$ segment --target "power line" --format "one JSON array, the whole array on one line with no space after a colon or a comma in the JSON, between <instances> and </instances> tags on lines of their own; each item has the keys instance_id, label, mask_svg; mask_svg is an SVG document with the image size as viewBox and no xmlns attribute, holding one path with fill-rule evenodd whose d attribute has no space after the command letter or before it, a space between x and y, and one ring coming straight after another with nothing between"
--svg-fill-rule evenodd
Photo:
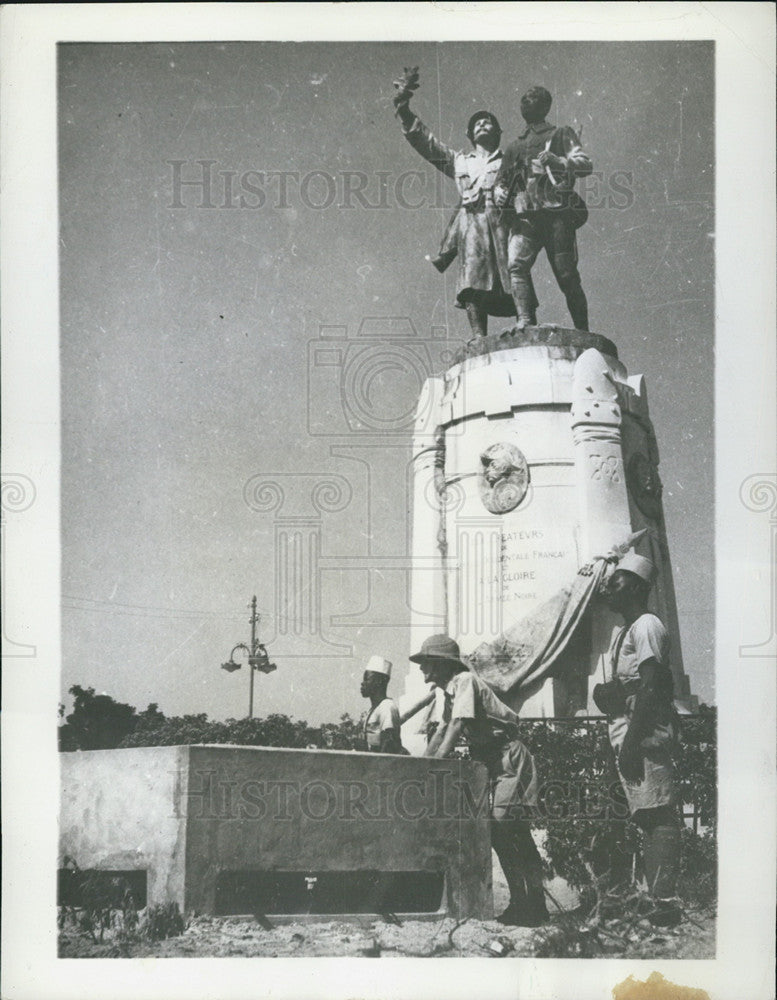
<instances>
[{"instance_id":1,"label":"power line","mask_svg":"<svg viewBox=\"0 0 777 1000\"><path fill-rule=\"evenodd\" d=\"M63 601L69 601L80 602L76 605L63 605L72 610L106 610L129 609L140 611L156 612L173 616L182 615L188 617L194 616L203 617L211 616L228 619L243 619L245 615L236 613L233 609L229 611L211 610L207 611L188 608L174 608L152 605L133 604L103 599L66 594L62 594ZM264 615L275 618L274 614L266 609L257 609ZM92 607L80 607L80 603L95 605Z\"/></svg>"}]
</instances>

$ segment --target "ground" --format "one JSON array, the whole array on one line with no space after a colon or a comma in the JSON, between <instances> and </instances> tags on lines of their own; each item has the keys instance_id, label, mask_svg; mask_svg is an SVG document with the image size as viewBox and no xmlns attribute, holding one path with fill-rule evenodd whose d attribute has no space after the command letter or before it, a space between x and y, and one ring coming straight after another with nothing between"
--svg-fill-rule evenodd
<instances>
[{"instance_id":1,"label":"ground","mask_svg":"<svg viewBox=\"0 0 777 1000\"><path fill-rule=\"evenodd\" d=\"M103 942L96 943L68 919L60 932L59 956L63 958L112 957L446 957L532 957L610 957L695 959L712 958L715 954L715 914L712 908L689 909L676 929L653 929L647 920L619 914L591 928L573 909L577 899L558 879L547 886L562 909L553 913L549 924L539 930L505 927L494 921L467 920L460 923L449 917L433 920L374 921L348 922L339 920L317 923L296 922L263 927L258 921L199 916L190 919L184 933L155 943L114 929L106 930ZM497 863L494 867L494 911L499 912L507 903L507 889Z\"/></svg>"}]
</instances>

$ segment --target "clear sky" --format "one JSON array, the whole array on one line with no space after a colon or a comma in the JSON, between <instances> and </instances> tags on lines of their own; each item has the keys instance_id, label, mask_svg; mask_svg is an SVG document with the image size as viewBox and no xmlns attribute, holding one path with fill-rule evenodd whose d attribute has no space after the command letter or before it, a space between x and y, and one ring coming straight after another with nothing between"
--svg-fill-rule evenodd
<instances>
[{"instance_id":1,"label":"clear sky","mask_svg":"<svg viewBox=\"0 0 777 1000\"><path fill-rule=\"evenodd\" d=\"M393 569L369 582L364 566L371 557L407 554L409 429L400 417L412 408L425 364L438 371L445 350L469 336L464 316L452 307L454 278L440 275L422 258L435 250L454 201L453 186L409 149L391 112L392 80L404 66L421 66L415 109L443 140L464 148L466 119L482 106L497 112L508 142L520 130L519 96L530 84L543 83L555 96L550 121L576 126L600 176L588 190L591 218L580 234L581 269L594 331L613 339L630 374L644 373L658 442L686 671L702 700L713 700L714 572L713 558L714 92L711 42L357 44L281 43L63 45L60 49L61 360L62 374L63 693L76 682L141 707L154 700L165 713L206 712L215 719L246 713L247 673L219 670L234 643L248 640L248 603L255 592L264 615L259 629L279 670L257 678L256 714L278 711L315 723L362 710L357 683L367 656L376 651L395 660L401 677L409 647L404 572ZM293 523L326 565L320 594L301 593L292 613L280 605L276 531ZM323 364L314 344L347 361L358 333L389 346L413 330L420 367L402 367L403 353L390 351L354 387L345 364ZM569 323L563 302L543 258L536 267L541 322ZM272 507L279 494L253 488L265 479L280 484L285 503ZM365 412L386 418L381 432L358 422ZM211 193L178 182L201 179L210 169ZM328 478L335 484L314 496L315 483Z\"/></svg>"}]
</instances>

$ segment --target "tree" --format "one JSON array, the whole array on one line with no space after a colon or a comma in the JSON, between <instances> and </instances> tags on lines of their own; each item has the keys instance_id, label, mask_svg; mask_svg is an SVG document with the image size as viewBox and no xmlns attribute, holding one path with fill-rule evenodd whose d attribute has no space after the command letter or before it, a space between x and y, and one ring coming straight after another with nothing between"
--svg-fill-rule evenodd
<instances>
[{"instance_id":1,"label":"tree","mask_svg":"<svg viewBox=\"0 0 777 1000\"><path fill-rule=\"evenodd\" d=\"M165 719L164 713L160 712L156 703L150 704L144 712L138 714L134 706L118 702L106 694L97 695L93 687L85 688L75 685L68 690L73 697L73 711L66 716L65 724L59 727L59 748L63 751L109 749L117 748L127 737L138 729L143 730L153 729L161 725ZM64 706L60 705L60 718L65 714Z\"/></svg>"}]
</instances>

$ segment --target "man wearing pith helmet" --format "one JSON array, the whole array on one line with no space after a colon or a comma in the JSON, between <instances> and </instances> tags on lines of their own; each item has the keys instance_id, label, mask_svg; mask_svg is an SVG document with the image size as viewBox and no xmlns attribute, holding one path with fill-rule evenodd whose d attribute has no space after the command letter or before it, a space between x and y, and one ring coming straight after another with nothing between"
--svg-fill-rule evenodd
<instances>
[{"instance_id":1,"label":"man wearing pith helmet","mask_svg":"<svg viewBox=\"0 0 777 1000\"><path fill-rule=\"evenodd\" d=\"M373 752L399 754L405 753L400 740L400 719L397 707L393 700L387 696L387 689L391 674L392 663L380 656L372 655L365 668L360 689L362 696L370 699L371 707L364 724L364 734L367 750Z\"/></svg>"},{"instance_id":2,"label":"man wearing pith helmet","mask_svg":"<svg viewBox=\"0 0 777 1000\"><path fill-rule=\"evenodd\" d=\"M518 716L496 696L489 686L462 662L458 644L446 635L436 635L425 640L419 653L409 658L419 664L425 680L444 691L443 721L428 744L425 756L441 758L452 756L461 738L466 739L472 759L484 763L488 769L492 794L491 825L492 843L501 864L510 892L510 905L497 919L506 925L538 926L548 918L542 881L542 863L525 816L537 801L538 780L534 758L517 736Z\"/></svg>"},{"instance_id":3,"label":"man wearing pith helmet","mask_svg":"<svg viewBox=\"0 0 777 1000\"><path fill-rule=\"evenodd\" d=\"M605 599L609 607L623 617L625 625L615 631L610 651L611 682L594 688L594 700L610 719L609 732L631 817L643 832L643 863L648 889L657 904L653 917L655 923L673 923L680 913L671 901L674 896L680 857L680 826L677 811L677 787L672 758L678 735L678 720L673 701L673 681L670 666L669 636L661 620L647 610L648 598L655 574L655 564L631 550L622 557L606 586Z\"/></svg>"}]
</instances>

